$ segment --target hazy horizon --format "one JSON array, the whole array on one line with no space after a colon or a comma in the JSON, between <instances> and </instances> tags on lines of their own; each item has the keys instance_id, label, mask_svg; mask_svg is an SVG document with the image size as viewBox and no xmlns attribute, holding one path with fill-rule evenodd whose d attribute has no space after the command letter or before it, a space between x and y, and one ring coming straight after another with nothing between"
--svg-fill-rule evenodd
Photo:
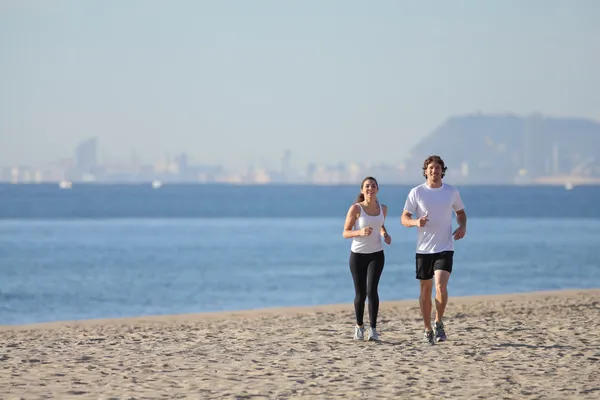
<instances>
[{"instance_id":1,"label":"hazy horizon","mask_svg":"<svg viewBox=\"0 0 600 400\"><path fill-rule=\"evenodd\" d=\"M0 69L0 164L40 164L71 156L77 143L91 137L98 138L100 161L108 157L128 161L134 151L143 162L153 163L162 156L186 152L191 161L240 168L252 163L277 166L285 148L291 150L294 169L311 162L328 163L359 161L394 163L401 161L411 147L451 116L475 113L525 115L538 112L552 117L577 117L600 121L600 24L600 4L591 0L572 1L504 1L406 2L384 1L370 4L354 1L288 3L272 1L246 2L70 1L0 1L0 50L4 56Z\"/></svg>"}]
</instances>

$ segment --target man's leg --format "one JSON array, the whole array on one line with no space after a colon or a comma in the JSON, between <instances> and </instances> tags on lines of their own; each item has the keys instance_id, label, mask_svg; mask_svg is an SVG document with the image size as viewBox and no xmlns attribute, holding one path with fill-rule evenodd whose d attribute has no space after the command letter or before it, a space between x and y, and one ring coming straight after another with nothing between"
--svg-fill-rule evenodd
<instances>
[{"instance_id":1,"label":"man's leg","mask_svg":"<svg viewBox=\"0 0 600 400\"><path fill-rule=\"evenodd\" d=\"M427 280L420 280L420 298L419 300L421 313L422 313L425 329L427 331L431 330L431 320L432 298L431 300L433 283L432 279Z\"/></svg>"},{"instance_id":2,"label":"man's leg","mask_svg":"<svg viewBox=\"0 0 600 400\"><path fill-rule=\"evenodd\" d=\"M448 300L448 295L447 286L450 276L450 272L443 270L435 270L436 291L435 302L436 312L435 323L441 323Z\"/></svg>"},{"instance_id":3,"label":"man's leg","mask_svg":"<svg viewBox=\"0 0 600 400\"><path fill-rule=\"evenodd\" d=\"M434 272L436 284L436 315L434 327L435 339L438 342L443 342L447 340L443 322L442 321L448 300L448 294L447 287L451 272L452 272L453 258L453 251L449 251L441 253L434 263Z\"/></svg>"},{"instance_id":4,"label":"man's leg","mask_svg":"<svg viewBox=\"0 0 600 400\"><path fill-rule=\"evenodd\" d=\"M433 268L433 264L430 255L418 254L416 256L416 277L420 283L420 293L419 302L425 328L424 337L424 341L430 344L434 344L434 334L431 327L432 292L434 275Z\"/></svg>"}]
</instances>

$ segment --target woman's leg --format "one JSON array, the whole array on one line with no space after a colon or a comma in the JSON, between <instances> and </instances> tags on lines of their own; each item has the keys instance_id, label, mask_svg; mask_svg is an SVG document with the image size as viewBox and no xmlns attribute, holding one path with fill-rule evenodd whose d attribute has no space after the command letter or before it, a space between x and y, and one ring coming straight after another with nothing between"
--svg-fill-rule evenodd
<instances>
[{"instance_id":1,"label":"woman's leg","mask_svg":"<svg viewBox=\"0 0 600 400\"><path fill-rule=\"evenodd\" d=\"M374 258L369 262L367 270L367 295L369 303L369 309L370 325L372 328L376 328L379 306L378 285L384 268L385 258L383 251L374 254Z\"/></svg>"},{"instance_id":2,"label":"woman's leg","mask_svg":"<svg viewBox=\"0 0 600 400\"><path fill-rule=\"evenodd\" d=\"M349 263L354 284L355 292L354 304L357 326L363 326L364 311L366 298L367 298L367 266L364 259L364 255L351 252Z\"/></svg>"}]
</instances>

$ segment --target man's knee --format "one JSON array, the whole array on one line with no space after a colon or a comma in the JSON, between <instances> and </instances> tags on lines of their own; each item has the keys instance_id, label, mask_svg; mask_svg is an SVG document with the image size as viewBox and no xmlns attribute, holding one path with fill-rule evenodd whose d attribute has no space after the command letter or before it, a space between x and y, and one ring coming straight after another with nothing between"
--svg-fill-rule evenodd
<instances>
[{"instance_id":1,"label":"man's knee","mask_svg":"<svg viewBox=\"0 0 600 400\"><path fill-rule=\"evenodd\" d=\"M441 295L447 295L447 282L437 282L436 285L436 293L440 294Z\"/></svg>"},{"instance_id":2,"label":"man's knee","mask_svg":"<svg viewBox=\"0 0 600 400\"><path fill-rule=\"evenodd\" d=\"M421 294L424 294L431 293L433 284L432 280L421 280L420 283L420 288Z\"/></svg>"}]
</instances>

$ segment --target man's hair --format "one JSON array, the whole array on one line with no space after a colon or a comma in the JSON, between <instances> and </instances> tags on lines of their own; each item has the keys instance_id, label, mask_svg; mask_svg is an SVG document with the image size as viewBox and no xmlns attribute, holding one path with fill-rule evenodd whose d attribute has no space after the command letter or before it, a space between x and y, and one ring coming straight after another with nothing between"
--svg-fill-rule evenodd
<instances>
[{"instance_id":1,"label":"man's hair","mask_svg":"<svg viewBox=\"0 0 600 400\"><path fill-rule=\"evenodd\" d=\"M427 178L426 172L428 165L432 163L436 163L440 165L442 169L442 178L444 177L447 169L444 162L439 155L432 155L425 159L423 164L422 171L424 177Z\"/></svg>"}]
</instances>

